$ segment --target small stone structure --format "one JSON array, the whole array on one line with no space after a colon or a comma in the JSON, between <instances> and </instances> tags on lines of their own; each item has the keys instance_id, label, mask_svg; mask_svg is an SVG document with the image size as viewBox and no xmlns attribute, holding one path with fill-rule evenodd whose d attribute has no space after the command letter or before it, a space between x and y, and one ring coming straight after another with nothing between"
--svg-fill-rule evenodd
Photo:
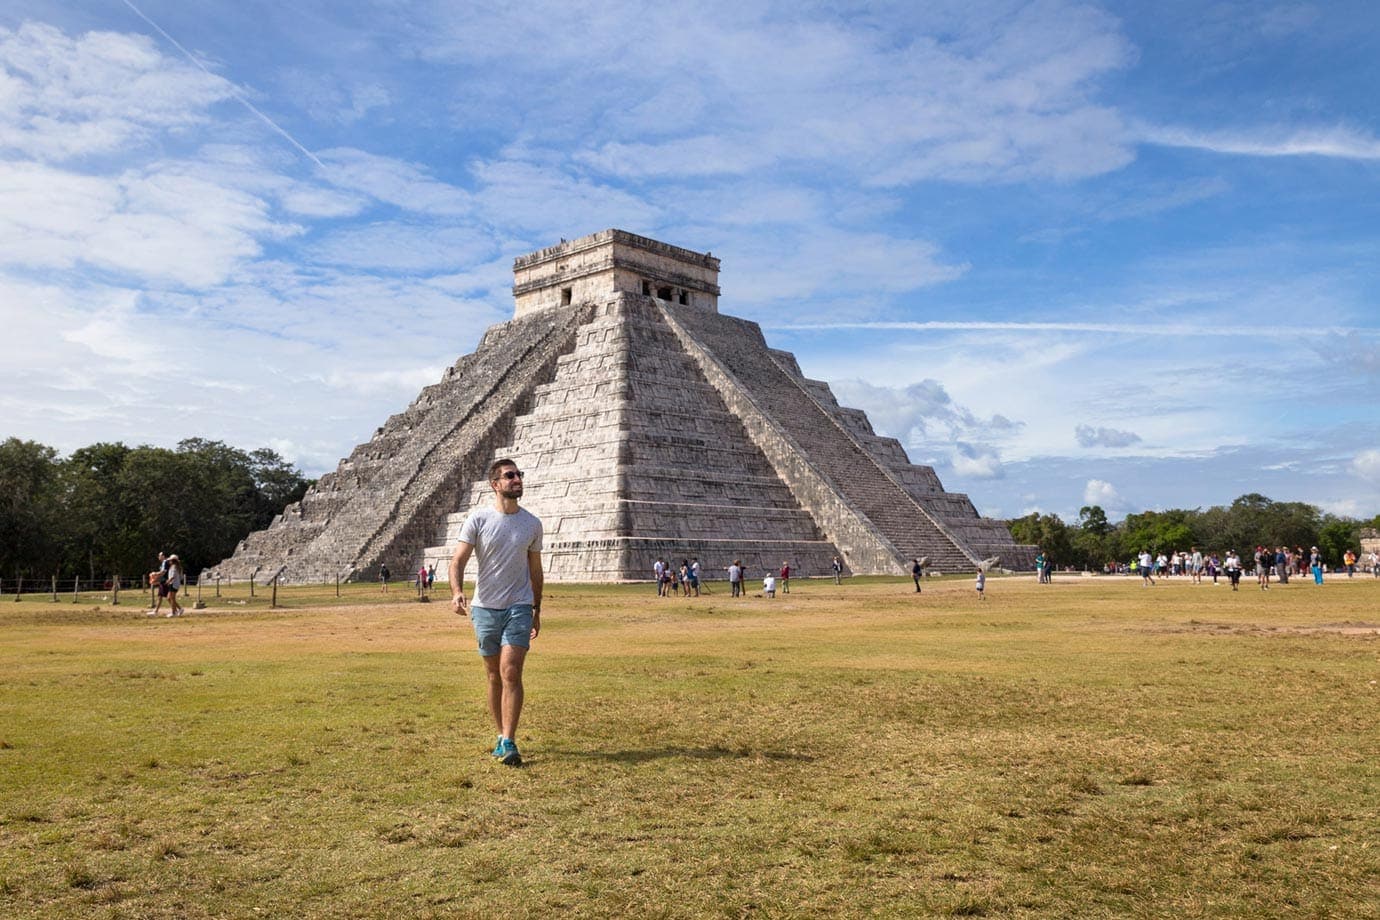
<instances>
[{"instance_id":1,"label":"small stone structure","mask_svg":"<svg viewBox=\"0 0 1380 920\"><path fill-rule=\"evenodd\" d=\"M1016 545L1002 522L980 517L965 495L945 492L932 468L911 464L898 441L876 435L863 412L838 405L827 384L804 377L791 354L769 348L757 324L718 313L718 259L618 230L608 230L519 257L514 264L515 319L489 328L475 353L467 355L265 529L247 537L217 571L237 578L286 566L283 579L301 582L375 576L381 563L400 575L435 562L441 578L467 512L492 500L484 475L493 458L512 456L528 474L523 504L545 522L545 568L551 580L606 581L647 578L655 559L697 559L711 578L739 558L751 577L789 562L801 575L826 574L836 554L851 573L908 573L912 557L927 556L937 572L971 570L979 561L999 554L1006 568L1029 568L1035 548Z\"/></svg>"}]
</instances>

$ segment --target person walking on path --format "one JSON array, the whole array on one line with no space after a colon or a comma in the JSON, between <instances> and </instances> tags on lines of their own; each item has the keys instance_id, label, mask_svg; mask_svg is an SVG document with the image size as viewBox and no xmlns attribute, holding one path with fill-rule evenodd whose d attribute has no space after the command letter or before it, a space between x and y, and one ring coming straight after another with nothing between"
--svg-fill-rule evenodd
<instances>
[{"instance_id":1,"label":"person walking on path","mask_svg":"<svg viewBox=\"0 0 1380 920\"><path fill-rule=\"evenodd\" d=\"M1138 561L1138 568L1143 580L1143 586L1147 588L1155 584L1154 580L1152 576L1154 567L1154 560L1148 550L1144 550L1139 554Z\"/></svg>"},{"instance_id":2,"label":"person walking on path","mask_svg":"<svg viewBox=\"0 0 1380 920\"><path fill-rule=\"evenodd\" d=\"M841 584L842 563L838 556L834 556L831 565L833 575L834 583L837 586Z\"/></svg>"},{"instance_id":3,"label":"person walking on path","mask_svg":"<svg viewBox=\"0 0 1380 920\"><path fill-rule=\"evenodd\" d=\"M476 509L463 525L458 544L449 566L453 612L470 618L487 675L487 704L499 734L492 755L506 765L518 766L523 762L515 741L524 699L523 670L527 653L540 631L540 615L544 578L541 557L543 529L539 518L518 506L524 490L524 475L513 460L504 458L491 465L488 476L495 496L494 506ZM472 604L464 595L464 574L472 553L477 561L476 585Z\"/></svg>"},{"instance_id":4,"label":"person walking on path","mask_svg":"<svg viewBox=\"0 0 1380 920\"><path fill-rule=\"evenodd\" d=\"M789 583L791 569L787 560L783 560L779 574L780 589L782 594L790 593Z\"/></svg>"},{"instance_id":5,"label":"person walking on path","mask_svg":"<svg viewBox=\"0 0 1380 920\"><path fill-rule=\"evenodd\" d=\"M389 582L391 575L389 568L386 564L381 564L379 571L379 579L382 586L381 593L387 593Z\"/></svg>"},{"instance_id":6,"label":"person walking on path","mask_svg":"<svg viewBox=\"0 0 1380 920\"><path fill-rule=\"evenodd\" d=\"M1323 576L1323 566L1321 554L1317 546L1312 546L1310 550L1309 560L1311 575L1312 573L1316 585L1321 585L1324 583Z\"/></svg>"},{"instance_id":7,"label":"person walking on path","mask_svg":"<svg viewBox=\"0 0 1380 920\"><path fill-rule=\"evenodd\" d=\"M163 602L166 597L166 576L169 565L168 558L161 550L158 554L159 568L154 572L150 573L149 582L156 596L156 600L153 607L146 611L146 615L152 617L156 616L160 613Z\"/></svg>"},{"instance_id":8,"label":"person walking on path","mask_svg":"<svg viewBox=\"0 0 1380 920\"><path fill-rule=\"evenodd\" d=\"M184 609L179 603L177 594L185 582L185 573L178 556L174 554L167 557L164 589L171 608L166 617L171 618L183 615Z\"/></svg>"},{"instance_id":9,"label":"person walking on path","mask_svg":"<svg viewBox=\"0 0 1380 920\"><path fill-rule=\"evenodd\" d=\"M923 569L918 558L914 558L911 569L912 578L915 586L915 593L922 593L921 584L921 578L923 573Z\"/></svg>"},{"instance_id":10,"label":"person walking on path","mask_svg":"<svg viewBox=\"0 0 1380 920\"><path fill-rule=\"evenodd\" d=\"M978 597L980 601L985 601L985 581L986 579L985 572L980 566L976 571L976 575L975 586Z\"/></svg>"},{"instance_id":11,"label":"person walking on path","mask_svg":"<svg viewBox=\"0 0 1380 920\"><path fill-rule=\"evenodd\" d=\"M731 589L731 596L735 598L740 596L742 592L742 581L743 573L740 561L735 559L733 563L727 567L727 572Z\"/></svg>"}]
</instances>

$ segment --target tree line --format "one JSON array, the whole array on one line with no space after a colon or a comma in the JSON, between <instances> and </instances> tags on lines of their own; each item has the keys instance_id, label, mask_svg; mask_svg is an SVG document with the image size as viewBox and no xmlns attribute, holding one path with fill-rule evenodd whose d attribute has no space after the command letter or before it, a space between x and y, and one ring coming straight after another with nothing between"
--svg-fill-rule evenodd
<instances>
[{"instance_id":1,"label":"tree line","mask_svg":"<svg viewBox=\"0 0 1380 920\"><path fill-rule=\"evenodd\" d=\"M101 582L115 575L137 578L154 567L158 551L178 554L191 575L230 556L241 539L266 525L289 503L300 499L312 482L272 450L264 448L247 452L219 442L193 438L181 441L175 449L98 442L64 457L47 445L11 437L0 444L0 578L79 578Z\"/></svg>"},{"instance_id":2,"label":"tree line","mask_svg":"<svg viewBox=\"0 0 1380 920\"><path fill-rule=\"evenodd\" d=\"M1102 570L1108 563L1125 563L1145 548L1153 554L1186 551L1195 545L1205 552L1225 553L1232 548L1248 557L1255 545L1319 548L1329 566L1340 564L1347 548L1359 553L1360 532L1367 528L1380 528L1380 515L1368 521L1336 516L1302 502L1276 502L1256 492L1237 497L1230 505L1198 509L1176 509L1129 514L1121 523L1112 524L1100 505L1083 506L1078 521L1067 525L1058 515L1033 513L1007 522L1015 541L1040 546L1057 567Z\"/></svg>"}]
</instances>

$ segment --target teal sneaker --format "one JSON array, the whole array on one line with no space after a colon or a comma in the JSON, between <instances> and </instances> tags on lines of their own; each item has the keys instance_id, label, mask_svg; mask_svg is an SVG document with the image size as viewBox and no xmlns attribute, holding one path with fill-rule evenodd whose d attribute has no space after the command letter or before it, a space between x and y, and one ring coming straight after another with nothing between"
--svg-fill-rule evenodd
<instances>
[{"instance_id":1,"label":"teal sneaker","mask_svg":"<svg viewBox=\"0 0 1380 920\"><path fill-rule=\"evenodd\" d=\"M494 749L490 755L496 758L503 756L504 752L503 744L504 740L502 736L499 736Z\"/></svg>"},{"instance_id":2,"label":"teal sneaker","mask_svg":"<svg viewBox=\"0 0 1380 920\"><path fill-rule=\"evenodd\" d=\"M517 766L521 765L522 759L514 742L509 739L501 739L499 746L499 754L500 762L508 766Z\"/></svg>"}]
</instances>

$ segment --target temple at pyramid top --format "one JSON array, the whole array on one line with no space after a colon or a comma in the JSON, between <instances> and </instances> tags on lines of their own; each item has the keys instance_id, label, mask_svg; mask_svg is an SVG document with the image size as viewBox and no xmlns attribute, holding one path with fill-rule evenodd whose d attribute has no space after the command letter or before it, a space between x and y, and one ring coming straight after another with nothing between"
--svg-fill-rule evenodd
<instances>
[{"instance_id":1,"label":"temple at pyramid top","mask_svg":"<svg viewBox=\"0 0 1380 920\"><path fill-rule=\"evenodd\" d=\"M475 351L466 354L266 528L247 537L217 569L223 576L306 581L376 577L381 564L400 575L434 563L441 578L466 515L493 500L484 474L494 458L513 457L527 473L523 503L545 524L544 565L551 581L647 579L656 560L697 561L711 579L736 560L755 578L788 562L799 575L827 574L836 556L849 573L904 573L921 556L938 572L962 572L995 555L1007 568L1029 568L1035 548L1015 545L1003 522L980 517L966 495L945 491L933 468L912 464L898 441L875 433L863 412L839 405L826 382L806 378L790 353L770 348L757 324L719 312L718 258L611 228L522 256L514 261L515 318L488 328Z\"/></svg>"},{"instance_id":2,"label":"temple at pyramid top","mask_svg":"<svg viewBox=\"0 0 1380 920\"><path fill-rule=\"evenodd\" d=\"M707 253L702 254L613 228L546 248L514 260L515 317L535 311L603 299L619 291L717 311L720 290L718 286L719 260Z\"/></svg>"}]
</instances>

